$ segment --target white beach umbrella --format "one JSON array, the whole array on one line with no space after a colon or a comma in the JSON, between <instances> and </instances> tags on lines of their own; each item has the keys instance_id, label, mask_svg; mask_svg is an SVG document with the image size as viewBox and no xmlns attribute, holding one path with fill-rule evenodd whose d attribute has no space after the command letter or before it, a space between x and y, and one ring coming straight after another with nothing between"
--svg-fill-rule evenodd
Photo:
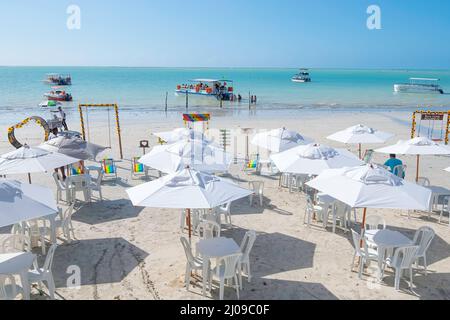
<instances>
[{"instance_id":1,"label":"white beach umbrella","mask_svg":"<svg viewBox=\"0 0 450 320\"><path fill-rule=\"evenodd\" d=\"M154 147L151 152L141 158L139 162L147 166L165 173L173 173L182 170L188 166L196 170L210 173L221 172L227 172L232 161L232 156L219 147L203 141L195 140L190 141L184 140L173 144Z\"/></svg>"},{"instance_id":2,"label":"white beach umbrella","mask_svg":"<svg viewBox=\"0 0 450 320\"><path fill-rule=\"evenodd\" d=\"M80 160L58 153L54 153L40 148L32 147L26 145L12 152L0 156L0 174L2 175L35 173L46 172L78 162Z\"/></svg>"},{"instance_id":3,"label":"white beach umbrella","mask_svg":"<svg viewBox=\"0 0 450 320\"><path fill-rule=\"evenodd\" d=\"M0 228L18 223L47 216L54 214L58 211L55 199L53 193L50 189L39 186L28 184L24 184L17 181L12 181L4 179L0 179Z\"/></svg>"},{"instance_id":4,"label":"white beach umbrella","mask_svg":"<svg viewBox=\"0 0 450 320\"><path fill-rule=\"evenodd\" d=\"M362 158L362 144L380 144L384 143L393 137L394 135L390 133L382 132L364 125L359 124L342 131L336 133L327 137L328 140L336 141L341 143L348 144L355 144L359 145L359 157Z\"/></svg>"},{"instance_id":5,"label":"white beach umbrella","mask_svg":"<svg viewBox=\"0 0 450 320\"><path fill-rule=\"evenodd\" d=\"M385 169L374 165L367 165L351 168L332 169L325 171L315 179L307 183L307 185L336 199L348 205L353 208L364 208L363 229L368 208L418 210L428 211L430 207L432 192L424 187L408 182L394 175Z\"/></svg>"},{"instance_id":6,"label":"white beach umbrella","mask_svg":"<svg viewBox=\"0 0 450 320\"><path fill-rule=\"evenodd\" d=\"M309 144L311 145L301 146L270 156L271 159L280 171L285 173L300 174L319 175L325 170L335 168L349 167L361 165L364 163L350 152L343 149L335 149L317 144Z\"/></svg>"},{"instance_id":7,"label":"white beach umbrella","mask_svg":"<svg viewBox=\"0 0 450 320\"><path fill-rule=\"evenodd\" d=\"M203 133L192 129L186 128L178 128L171 131L154 133L152 134L159 138L164 142L168 144L171 144L176 143L182 140L203 140L209 142Z\"/></svg>"},{"instance_id":8,"label":"white beach umbrella","mask_svg":"<svg viewBox=\"0 0 450 320\"><path fill-rule=\"evenodd\" d=\"M375 150L375 152L387 154L413 155L417 156L416 181L418 181L419 177L420 160L420 156L429 155L450 155L450 147L442 144L439 144L427 138L423 137L418 137L411 140L405 141L399 141L397 144L383 148Z\"/></svg>"},{"instance_id":9,"label":"white beach umbrella","mask_svg":"<svg viewBox=\"0 0 450 320\"><path fill-rule=\"evenodd\" d=\"M252 144L276 153L282 152L298 146L307 144L313 142L310 140L305 138L297 132L291 131L284 128L281 128L270 131L257 134L251 141Z\"/></svg>"},{"instance_id":10,"label":"white beach umbrella","mask_svg":"<svg viewBox=\"0 0 450 320\"><path fill-rule=\"evenodd\" d=\"M243 188L227 180L191 169L185 169L176 173L164 177L160 179L137 186L126 191L134 206L160 208L183 209L211 209L236 200L249 196L253 192Z\"/></svg>"},{"instance_id":11,"label":"white beach umbrella","mask_svg":"<svg viewBox=\"0 0 450 320\"><path fill-rule=\"evenodd\" d=\"M108 148L87 142L82 139L78 137L72 136L59 136L40 145L39 147L48 151L61 153L71 157L76 158L80 160L95 160L99 154Z\"/></svg>"}]
</instances>

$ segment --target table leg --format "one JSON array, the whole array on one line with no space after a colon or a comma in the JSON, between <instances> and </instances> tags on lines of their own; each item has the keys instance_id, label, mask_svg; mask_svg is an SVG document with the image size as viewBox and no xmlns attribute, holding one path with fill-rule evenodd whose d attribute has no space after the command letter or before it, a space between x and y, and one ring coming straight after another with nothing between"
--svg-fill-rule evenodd
<instances>
[{"instance_id":1,"label":"table leg","mask_svg":"<svg viewBox=\"0 0 450 320\"><path fill-rule=\"evenodd\" d=\"M383 272L383 266L386 249L381 247L378 247L378 279L381 283L382 280Z\"/></svg>"},{"instance_id":2,"label":"table leg","mask_svg":"<svg viewBox=\"0 0 450 320\"><path fill-rule=\"evenodd\" d=\"M24 300L30 300L30 286L28 276L28 270L26 270L20 273L21 282L23 290Z\"/></svg>"},{"instance_id":3,"label":"table leg","mask_svg":"<svg viewBox=\"0 0 450 320\"><path fill-rule=\"evenodd\" d=\"M203 265L202 276L203 292L202 290L203 296L207 297L206 296L206 287L208 283L207 284L207 279L209 276L208 272L209 266L209 258L205 257L204 256Z\"/></svg>"},{"instance_id":4,"label":"table leg","mask_svg":"<svg viewBox=\"0 0 450 320\"><path fill-rule=\"evenodd\" d=\"M57 243L56 234L56 222L55 220L56 216L50 216L49 219L51 227L51 239L50 239L52 244L56 244Z\"/></svg>"}]
</instances>

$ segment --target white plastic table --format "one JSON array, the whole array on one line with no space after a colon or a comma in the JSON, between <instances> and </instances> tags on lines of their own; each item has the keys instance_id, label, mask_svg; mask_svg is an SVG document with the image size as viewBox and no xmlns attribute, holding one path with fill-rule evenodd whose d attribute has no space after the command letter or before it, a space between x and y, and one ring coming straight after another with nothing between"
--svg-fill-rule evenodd
<instances>
[{"instance_id":1,"label":"white plastic table","mask_svg":"<svg viewBox=\"0 0 450 320\"><path fill-rule=\"evenodd\" d=\"M381 280L383 272L383 264L385 259L385 255L388 250L394 250L398 248L409 246L413 244L413 241L401 233L396 231L386 229L384 230L368 230L365 232L365 236L368 241L373 243L377 246L378 250L378 258L379 276L379 280Z\"/></svg>"},{"instance_id":2,"label":"white plastic table","mask_svg":"<svg viewBox=\"0 0 450 320\"><path fill-rule=\"evenodd\" d=\"M208 273L210 261L212 259L216 259L239 253L241 252L240 248L236 242L232 239L226 238L220 237L222 238L217 238L202 240L197 243L197 252L202 256L203 260L203 269L202 273L203 289L203 295L206 296L206 290Z\"/></svg>"},{"instance_id":3,"label":"white plastic table","mask_svg":"<svg viewBox=\"0 0 450 320\"><path fill-rule=\"evenodd\" d=\"M0 274L5 275L19 275L21 279L21 283L23 288L24 300L30 300L30 289L28 277L28 272L32 265L35 259L35 255L31 253L27 253L14 253L0 254Z\"/></svg>"},{"instance_id":4,"label":"white plastic table","mask_svg":"<svg viewBox=\"0 0 450 320\"><path fill-rule=\"evenodd\" d=\"M450 196L450 190L446 188L438 186L428 186L427 189L431 190L432 194L432 200L431 204L430 213L432 212L440 197Z\"/></svg>"}]
</instances>

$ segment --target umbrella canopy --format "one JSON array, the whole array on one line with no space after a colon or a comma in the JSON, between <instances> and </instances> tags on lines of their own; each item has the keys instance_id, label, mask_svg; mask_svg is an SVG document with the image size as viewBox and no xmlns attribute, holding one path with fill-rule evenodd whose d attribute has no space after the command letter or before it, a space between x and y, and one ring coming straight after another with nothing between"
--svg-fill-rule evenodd
<instances>
[{"instance_id":1,"label":"umbrella canopy","mask_svg":"<svg viewBox=\"0 0 450 320\"><path fill-rule=\"evenodd\" d=\"M12 152L0 156L0 174L4 175L34 173L51 171L51 170L78 162L79 160L63 154L51 152L40 148L32 147L26 145Z\"/></svg>"},{"instance_id":2,"label":"umbrella canopy","mask_svg":"<svg viewBox=\"0 0 450 320\"><path fill-rule=\"evenodd\" d=\"M137 186L126 191L133 204L133 205L157 208L163 208L182 209L186 208L205 209L211 209L236 200L249 196L252 192L226 180L191 169L185 169L181 171L164 177L160 179Z\"/></svg>"},{"instance_id":3,"label":"umbrella canopy","mask_svg":"<svg viewBox=\"0 0 450 320\"><path fill-rule=\"evenodd\" d=\"M316 144L311 144L304 146L300 146L278 154L272 155L270 158L281 172L287 173L300 174L319 175L325 170L335 168L349 167L361 165L364 163L347 150L339 149L334 149L329 147Z\"/></svg>"},{"instance_id":4,"label":"umbrella canopy","mask_svg":"<svg viewBox=\"0 0 450 320\"><path fill-rule=\"evenodd\" d=\"M413 155L450 155L450 147L433 141L427 138L423 137L418 137L411 140L405 141L399 141L397 144L375 150L375 151L379 153L390 154Z\"/></svg>"},{"instance_id":5,"label":"umbrella canopy","mask_svg":"<svg viewBox=\"0 0 450 320\"><path fill-rule=\"evenodd\" d=\"M50 189L34 185L26 184L22 184L21 182L2 179L0 179L0 227L3 227L26 221L43 217L55 214L58 210L53 193Z\"/></svg>"},{"instance_id":6,"label":"umbrella canopy","mask_svg":"<svg viewBox=\"0 0 450 320\"><path fill-rule=\"evenodd\" d=\"M367 165L358 167L327 170L315 179L307 183L307 185L336 199L354 208L369 208L392 209L417 210L423 210L428 211L430 207L432 192L424 187L408 182L394 175L383 168L373 165Z\"/></svg>"},{"instance_id":7,"label":"umbrella canopy","mask_svg":"<svg viewBox=\"0 0 450 320\"><path fill-rule=\"evenodd\" d=\"M153 135L154 135L162 140L168 144L171 144L176 143L182 140L203 140L209 142L203 133L192 129L186 128L178 128L171 131L154 133Z\"/></svg>"},{"instance_id":8,"label":"umbrella canopy","mask_svg":"<svg viewBox=\"0 0 450 320\"><path fill-rule=\"evenodd\" d=\"M40 145L39 148L41 148L48 151L61 153L68 156L82 160L95 160L97 156L108 148L87 142L82 139L78 137L72 136L59 136Z\"/></svg>"},{"instance_id":9,"label":"umbrella canopy","mask_svg":"<svg viewBox=\"0 0 450 320\"><path fill-rule=\"evenodd\" d=\"M165 173L174 173L183 169L188 166L197 170L210 173L219 172L226 172L231 164L232 160L232 156L219 147L199 140L193 140L191 141L185 140L169 145L157 146L149 153L141 158L139 162L147 166Z\"/></svg>"},{"instance_id":10,"label":"umbrella canopy","mask_svg":"<svg viewBox=\"0 0 450 320\"><path fill-rule=\"evenodd\" d=\"M282 152L291 149L300 145L304 145L313 142L310 140L305 138L298 133L293 131L290 131L284 128L281 128L270 131L258 134L252 139L251 144L255 145L276 153Z\"/></svg>"},{"instance_id":11,"label":"umbrella canopy","mask_svg":"<svg viewBox=\"0 0 450 320\"><path fill-rule=\"evenodd\" d=\"M383 148L374 150L379 153L390 154L413 155L417 156L417 163L416 182L419 178L420 156L427 155L450 155L450 147L442 144L439 144L427 138L423 137L418 137L411 140L405 141L399 141L397 144Z\"/></svg>"},{"instance_id":12,"label":"umbrella canopy","mask_svg":"<svg viewBox=\"0 0 450 320\"><path fill-rule=\"evenodd\" d=\"M362 125L357 125L336 133L327 137L327 139L339 142L346 144L379 144L384 143L390 139L394 136L393 134L384 132Z\"/></svg>"}]
</instances>

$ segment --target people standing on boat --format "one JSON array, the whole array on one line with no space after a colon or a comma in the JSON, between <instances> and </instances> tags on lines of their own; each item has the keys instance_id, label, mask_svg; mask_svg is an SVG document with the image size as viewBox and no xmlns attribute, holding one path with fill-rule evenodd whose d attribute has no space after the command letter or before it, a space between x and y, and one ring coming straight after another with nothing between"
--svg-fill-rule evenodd
<instances>
[{"instance_id":1,"label":"people standing on boat","mask_svg":"<svg viewBox=\"0 0 450 320\"><path fill-rule=\"evenodd\" d=\"M68 127L66 121L66 114L62 109L61 107L58 107L59 115L60 113L60 118L62 122L63 128L64 126L65 131L68 131Z\"/></svg>"}]
</instances>

